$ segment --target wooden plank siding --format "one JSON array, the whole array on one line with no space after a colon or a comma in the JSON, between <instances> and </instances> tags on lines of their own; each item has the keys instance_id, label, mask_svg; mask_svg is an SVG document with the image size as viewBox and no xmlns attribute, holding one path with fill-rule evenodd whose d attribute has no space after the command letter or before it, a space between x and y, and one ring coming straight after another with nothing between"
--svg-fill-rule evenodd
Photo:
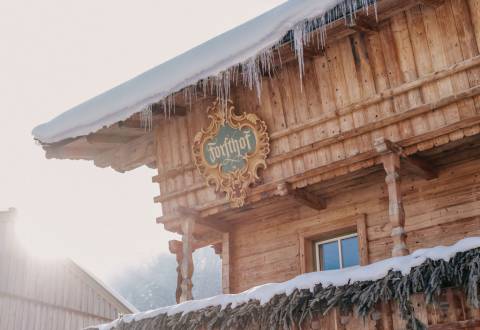
<instances>
[{"instance_id":1,"label":"wooden plank siding","mask_svg":"<svg viewBox=\"0 0 480 330\"><path fill-rule=\"evenodd\" d=\"M436 9L417 5L380 23L379 31L367 34L357 33L328 44L324 53L306 60L304 82L301 88L296 62L284 65L273 79L265 77L260 101L253 92L241 87L234 88L234 102L239 111L255 112L267 123L271 140L271 151L268 161L268 168L263 174L264 184L284 180L295 181L295 187L302 187L322 179L316 175L305 173L339 161L347 162L373 150L373 140L382 137L423 150L460 138L462 133L457 130L480 122L478 97L480 93L478 35L480 31L473 20L476 1L447 1ZM158 175L153 180L160 183L162 194L154 200L162 203L163 214L169 214L179 205L201 208L220 199L204 182L195 169L190 154L192 138L207 121L205 110L210 100L196 103L186 117L174 117L159 123L156 133Z\"/></svg>"},{"instance_id":2,"label":"wooden plank siding","mask_svg":"<svg viewBox=\"0 0 480 330\"><path fill-rule=\"evenodd\" d=\"M229 291L235 293L266 282L285 281L308 269L303 263L299 234L314 226L323 226L326 233L342 232L356 223L346 223L364 214L365 221L360 230L368 237L361 249L368 252L362 259L372 262L391 256L392 247L391 230L388 220L388 195L374 145L375 139L384 138L401 145L406 155L426 152L480 133L480 29L479 16L480 0L447 0L438 6L413 5L380 22L377 31L356 33L328 42L325 50L305 60L305 72L302 86L299 80L298 65L294 62L286 64L278 70L274 78L264 77L260 100L253 91L240 86L233 88L233 101L237 111L255 113L267 123L270 136L271 152L267 160L268 167L262 174L263 182L251 191L245 208L237 211L231 209L222 194L216 194L204 181L193 165L190 153L193 137L208 121L205 110L212 102L208 98L195 103L185 117L172 117L160 122L154 131L158 173L152 180L160 184L161 193L154 201L161 203L163 216L160 220L168 230L179 231L178 226L168 222L169 217L173 218L179 205L197 209L202 216L229 222ZM442 244L449 244L466 236L480 235L480 184L478 176L479 160L473 157L467 162L455 163L441 168L437 179L429 181L407 174L402 180L402 193L406 216L407 245L410 250ZM289 182L293 188L307 188L327 199L327 208L320 211L297 205L266 200L266 196L281 182ZM322 184L345 177L342 189Z\"/></svg>"},{"instance_id":3,"label":"wooden plank siding","mask_svg":"<svg viewBox=\"0 0 480 330\"><path fill-rule=\"evenodd\" d=\"M5 221L0 218L0 329L5 330L78 330L90 325L98 324L113 320L118 317L120 313L128 313L133 312L119 301L100 284L71 260L65 259L44 259L31 256L24 250L15 237L13 227L13 220Z\"/></svg>"},{"instance_id":4,"label":"wooden plank siding","mask_svg":"<svg viewBox=\"0 0 480 330\"><path fill-rule=\"evenodd\" d=\"M328 207L324 210L316 211L306 207L290 208L281 208L267 216L235 222L230 233L230 288L232 292L239 292L260 284L287 280L301 273L301 248L298 237L302 232L312 233L315 229L322 228L326 237L332 234L343 234L355 231L357 217L365 215L368 257L368 262L374 262L391 256L391 230L388 218L388 199L383 172L375 172L360 179L353 187L349 186L334 190L327 196ZM417 177L407 176L403 178L402 191L406 216L407 246L413 251L420 248L452 244L465 237L480 235L480 179L479 175L480 159L446 167L440 170L438 179L427 181Z\"/></svg>"}]
</instances>

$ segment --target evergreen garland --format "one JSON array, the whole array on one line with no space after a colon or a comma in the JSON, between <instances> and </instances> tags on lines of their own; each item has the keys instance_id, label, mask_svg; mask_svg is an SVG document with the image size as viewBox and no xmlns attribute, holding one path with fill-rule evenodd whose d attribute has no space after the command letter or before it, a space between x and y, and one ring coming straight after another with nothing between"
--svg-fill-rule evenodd
<instances>
[{"instance_id":1,"label":"evergreen garland","mask_svg":"<svg viewBox=\"0 0 480 330\"><path fill-rule=\"evenodd\" d=\"M451 287L462 289L470 306L480 308L479 293L480 259L480 247L466 252L458 253L447 262L442 259L433 261L429 259L419 266L413 268L409 274L404 276L398 271L390 271L384 278L374 281L363 281L336 287L332 286L324 287L320 284L316 285L313 291L307 290L296 290L288 296L284 294L275 296L266 304L260 305L259 301L252 301L232 308L229 304L223 311L218 305L183 314L179 313L174 315L161 314L156 317L128 323L120 321L114 330L191 329L276 329L290 329L295 326L300 330L302 324L315 316L326 315L333 307L338 307L343 316L352 312L359 317L366 318L373 312L378 304L394 301L398 303L401 317L407 321L407 329L414 330L426 330L426 325L416 318L410 298L411 294L418 293L423 293L428 304L436 303L442 289Z\"/></svg>"}]
</instances>

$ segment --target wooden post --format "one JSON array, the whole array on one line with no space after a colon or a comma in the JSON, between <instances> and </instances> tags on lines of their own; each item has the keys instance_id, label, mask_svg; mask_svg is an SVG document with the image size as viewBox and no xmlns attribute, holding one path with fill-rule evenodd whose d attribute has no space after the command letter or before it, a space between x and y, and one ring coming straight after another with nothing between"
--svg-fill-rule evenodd
<instances>
[{"instance_id":1,"label":"wooden post","mask_svg":"<svg viewBox=\"0 0 480 330\"><path fill-rule=\"evenodd\" d=\"M188 300L192 300L192 291L193 283L192 285L193 265L193 235L195 220L194 216L190 215L186 215L181 225L182 231L182 249L183 257L180 264L181 282L180 286L181 290L179 302L183 302Z\"/></svg>"},{"instance_id":2,"label":"wooden post","mask_svg":"<svg viewBox=\"0 0 480 330\"><path fill-rule=\"evenodd\" d=\"M183 258L183 251L182 242L175 240L170 240L169 243L169 249L172 254L175 254L177 263L177 269L176 267L177 275L177 280L176 295L175 293L177 303L180 303L181 289L182 278L181 273L181 266Z\"/></svg>"},{"instance_id":3,"label":"wooden post","mask_svg":"<svg viewBox=\"0 0 480 330\"><path fill-rule=\"evenodd\" d=\"M224 294L232 293L230 291L230 234L228 233L223 233L222 236L222 249L221 253L222 265L222 290Z\"/></svg>"},{"instance_id":4,"label":"wooden post","mask_svg":"<svg viewBox=\"0 0 480 330\"><path fill-rule=\"evenodd\" d=\"M386 172L386 182L388 190L389 202L389 215L390 223L392 227L391 236L393 240L392 256L400 256L407 255L409 252L406 243L406 234L404 229L405 221L405 216L400 186L401 181L399 172L400 166L400 156L395 153L388 153L381 156L382 163Z\"/></svg>"}]
</instances>

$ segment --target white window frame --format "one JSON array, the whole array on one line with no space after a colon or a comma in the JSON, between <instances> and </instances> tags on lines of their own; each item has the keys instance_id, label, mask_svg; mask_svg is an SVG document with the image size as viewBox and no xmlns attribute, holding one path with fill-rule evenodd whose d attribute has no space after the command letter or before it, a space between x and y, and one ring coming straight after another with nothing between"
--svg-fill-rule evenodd
<instances>
[{"instance_id":1,"label":"white window frame","mask_svg":"<svg viewBox=\"0 0 480 330\"><path fill-rule=\"evenodd\" d=\"M322 270L320 266L320 264L319 245L320 245L337 241L338 248L339 254L339 260L340 268L338 269L343 269L343 257L341 243L342 240L354 237L358 237L358 233L354 233L347 235L341 236L326 240L315 242L315 254L317 271L318 271Z\"/></svg>"}]
</instances>

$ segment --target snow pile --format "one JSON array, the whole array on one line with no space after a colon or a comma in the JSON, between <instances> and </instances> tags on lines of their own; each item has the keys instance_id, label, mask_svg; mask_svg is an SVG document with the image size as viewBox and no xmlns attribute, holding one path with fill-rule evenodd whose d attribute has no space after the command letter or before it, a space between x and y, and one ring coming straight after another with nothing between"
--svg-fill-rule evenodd
<instances>
[{"instance_id":1,"label":"snow pile","mask_svg":"<svg viewBox=\"0 0 480 330\"><path fill-rule=\"evenodd\" d=\"M34 138L44 143L52 143L69 138L85 135L125 119L147 108L154 103L163 102L164 110L169 111L174 105L172 94L184 89L185 98L190 99L196 95L197 87L206 92L207 88L216 93L223 100L228 99L231 83L240 80L250 88L260 93L261 77L262 71L271 69L274 47L280 44L287 33L292 30L293 43L301 70L303 66L303 45L309 42L311 30L321 27L325 32L325 25L337 18L343 17L348 18L360 8L375 2L373 0L291 0L258 17L160 65L114 88L71 109L48 122L34 128L33 132ZM324 33L320 33L320 42L323 42Z\"/></svg>"},{"instance_id":2,"label":"snow pile","mask_svg":"<svg viewBox=\"0 0 480 330\"><path fill-rule=\"evenodd\" d=\"M480 247L480 237L464 238L451 246L441 246L425 249L420 249L407 256L390 258L365 266L360 266L337 270L316 272L304 274L282 283L272 283L258 286L238 294L224 294L205 299L188 301L183 303L136 314L126 315L121 318L110 323L99 326L98 330L109 330L116 326L120 321L127 323L155 317L162 314L173 315L179 313L186 313L212 306L220 306L224 308L230 304L234 307L252 300L258 300L263 305L270 301L275 295L285 294L289 295L296 289L308 289L313 292L314 287L321 283L323 287L332 286L340 286L355 282L380 280L385 277L390 271L399 271L404 275L409 274L412 268L419 266L429 259L434 260L442 259L448 262L455 254Z\"/></svg>"}]
</instances>

